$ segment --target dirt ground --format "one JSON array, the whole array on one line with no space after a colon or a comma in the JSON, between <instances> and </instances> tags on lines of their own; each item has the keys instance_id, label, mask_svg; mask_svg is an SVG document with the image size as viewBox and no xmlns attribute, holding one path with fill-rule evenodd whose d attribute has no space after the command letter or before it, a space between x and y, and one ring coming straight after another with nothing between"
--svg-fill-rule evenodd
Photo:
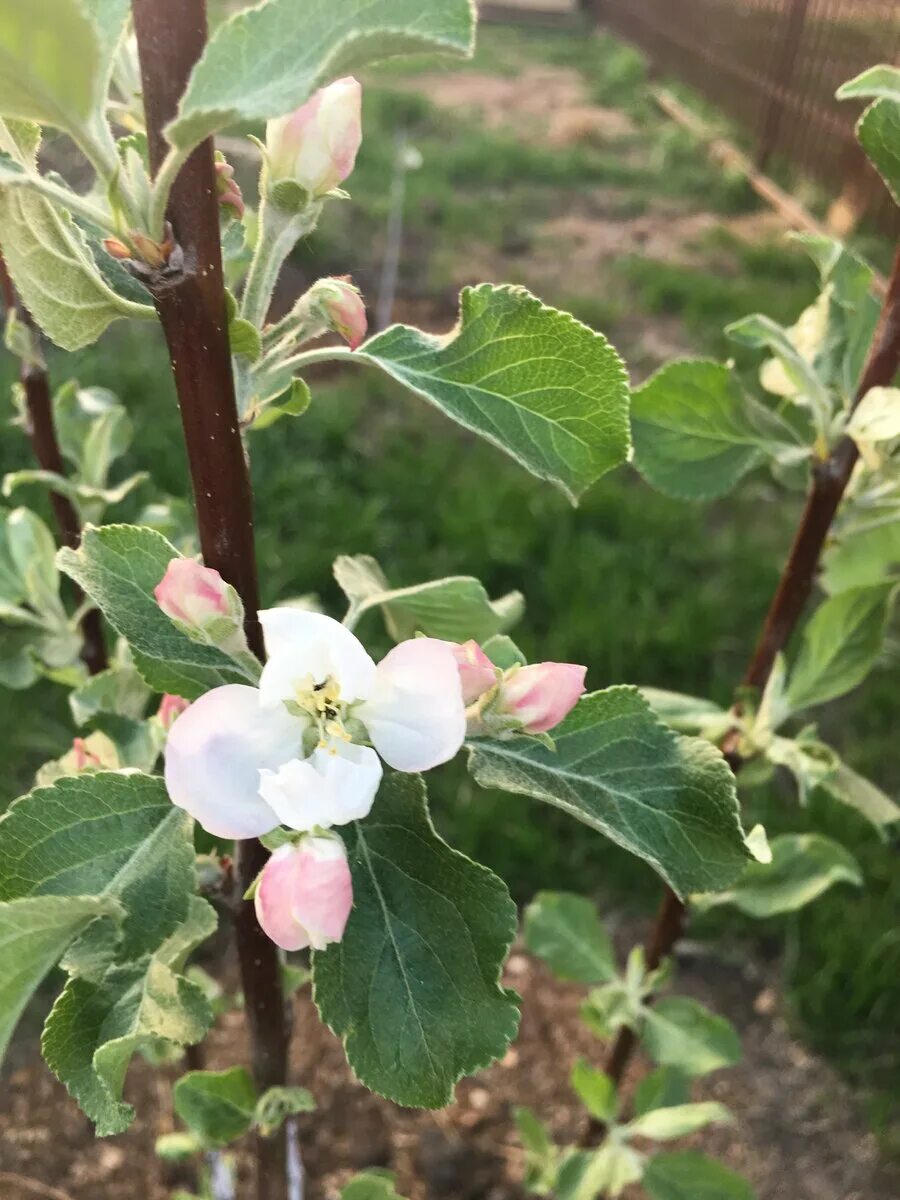
<instances>
[{"instance_id":1,"label":"dirt ground","mask_svg":"<svg viewBox=\"0 0 900 1200\"><path fill-rule=\"evenodd\" d=\"M502 1062L459 1085L455 1104L440 1112L416 1112L371 1095L354 1082L339 1042L320 1024L306 988L295 999L292 1079L311 1088L321 1107L300 1122L300 1142L307 1175L306 1200L331 1200L354 1171L376 1164L396 1170L400 1193L414 1200L522 1200L522 1156L511 1117L514 1105L527 1103L548 1123L560 1143L577 1140L585 1118L567 1082L570 1069L579 1056L601 1063L603 1047L582 1027L577 1014L585 989L556 982L540 964L518 949L509 960L506 982L524 997L521 1034ZM680 962L678 987L731 1018L743 1034L744 1062L696 1083L695 1099L717 1099L731 1108L736 1124L694 1136L689 1142L726 1162L752 1180L760 1200L895 1200L900 1193L900 1169L882 1163L858 1102L831 1069L792 1038L779 1008L776 965L752 960L740 968L711 953L697 951ZM143 1200L166 1200L175 1186L191 1183L183 1168L164 1168L153 1152L155 1137L173 1128L169 1088L179 1069L156 1070L136 1057L127 1081L126 1095L139 1114L128 1134L95 1142L89 1123L36 1057L36 1043L22 1066L24 1047L0 1097L0 1197L10 1200L132 1200L139 1181ZM221 1018L208 1043L209 1067L220 1068L246 1061L242 1014L234 1010ZM248 1161L245 1147L239 1153L238 1197L248 1195Z\"/></svg>"}]
</instances>

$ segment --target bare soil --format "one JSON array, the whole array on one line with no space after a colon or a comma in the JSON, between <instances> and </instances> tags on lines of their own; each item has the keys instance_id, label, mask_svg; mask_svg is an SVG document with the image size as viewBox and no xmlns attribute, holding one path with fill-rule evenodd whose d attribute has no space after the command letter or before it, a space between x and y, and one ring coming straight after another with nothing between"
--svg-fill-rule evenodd
<instances>
[{"instance_id":1,"label":"bare soil","mask_svg":"<svg viewBox=\"0 0 900 1200\"><path fill-rule=\"evenodd\" d=\"M301 1121L300 1140L307 1175L306 1200L331 1200L354 1171L376 1164L396 1170L401 1194L417 1200L524 1200L521 1153L512 1118L513 1107L524 1102L536 1111L562 1143L577 1140L585 1118L567 1083L571 1067L580 1056L602 1063L602 1047L582 1026L577 1015L584 989L559 983L523 951L516 951L509 961L506 982L523 996L522 1032L501 1063L459 1084L455 1104L438 1113L409 1111L367 1092L353 1079L338 1041L320 1024L306 988L297 996L292 1054L294 1079L311 1088L321 1107ZM791 1037L779 1006L775 966L751 960L741 968L705 952L682 961L677 987L730 1017L742 1032L745 1056L741 1066L696 1082L695 1098L716 1098L733 1110L735 1126L698 1134L691 1142L750 1177L761 1200L895 1200L900 1193L900 1169L882 1163L858 1102L831 1069ZM176 1185L190 1185L190 1172L163 1167L153 1152L155 1137L174 1128L169 1090L178 1068L155 1069L137 1057L127 1080L126 1095L139 1114L128 1134L96 1142L88 1122L38 1059L35 1045L27 1061L13 1070L0 1096L0 1197L7 1200L133 1200L137 1183L143 1200L165 1200ZM242 1014L234 1010L222 1018L208 1041L208 1066L218 1068L247 1061ZM249 1195L249 1162L245 1146L238 1152L238 1198ZM638 1061L633 1077L647 1069Z\"/></svg>"}]
</instances>

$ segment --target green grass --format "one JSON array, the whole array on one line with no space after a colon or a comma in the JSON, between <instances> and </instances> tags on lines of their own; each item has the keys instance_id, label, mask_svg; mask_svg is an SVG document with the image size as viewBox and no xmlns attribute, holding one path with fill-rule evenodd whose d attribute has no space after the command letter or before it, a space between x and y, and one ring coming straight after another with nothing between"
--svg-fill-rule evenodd
<instances>
[{"instance_id":1,"label":"green grass","mask_svg":"<svg viewBox=\"0 0 900 1200\"><path fill-rule=\"evenodd\" d=\"M676 504L650 491L627 468L599 482L577 510L490 447L454 430L433 411L373 373L349 373L312 380L315 399L309 414L251 438L261 587L265 603L314 590L337 615L342 602L329 571L338 553L372 553L398 586L450 573L474 573L495 595L516 586L525 592L529 610L517 638L531 657L588 663L590 687L633 681L708 695L724 703L739 678L778 574L800 503L754 476L737 495L709 508ZM640 58L611 39L487 29L470 70L516 72L525 61L547 61L579 70L594 101L623 107L637 123L626 152L583 145L554 150L439 109L423 95L406 90L413 69L393 63L365 93L366 140L351 184L353 203L330 205L321 230L303 246L297 262L307 276L351 270L373 300L397 130L402 129L423 154L423 168L408 178L408 251L401 279L406 295L431 296L447 287L446 263L454 256L477 276L482 248L527 247L536 227L587 187L612 186L621 217L651 210L659 194L724 217L755 205L742 182L720 176L697 147L648 103ZM884 1090L873 1112L880 1124L892 1119L900 1082L896 1013L900 1008L900 942L895 933L900 897L894 850L823 799L802 811L789 791L771 791L748 802L772 831L821 827L846 837L866 870L865 888L831 894L798 917L762 931L788 937L792 1009L811 1040L861 1076L873 1071ZM642 256L618 260L593 288L561 287L544 297L615 337L632 319L677 316L700 353L734 353L720 331L726 322L756 309L789 321L813 296L813 272L797 250L781 242L747 245L721 229L699 245L690 267L659 263ZM660 886L649 869L557 812L520 798L476 790L460 767L449 766L430 777L435 819L453 844L499 870L521 902L541 888L571 888L651 911ZM74 356L50 355L51 372L116 389L133 415L138 435L124 470L147 469L163 492L186 494L186 468L167 360L158 331L119 325L95 348ZM896 680L878 670L863 689L826 711L823 725L847 760L889 789L900 788L900 765L895 752ZM70 736L64 696L47 684L22 695L0 694L0 714L5 732L3 803L25 788L38 763L60 752ZM0 467L28 465L27 443L12 430L0 440ZM719 914L707 929L756 937L761 927ZM377 650L386 648L383 631L372 616L361 632ZM114 515L134 520L147 490Z\"/></svg>"}]
</instances>

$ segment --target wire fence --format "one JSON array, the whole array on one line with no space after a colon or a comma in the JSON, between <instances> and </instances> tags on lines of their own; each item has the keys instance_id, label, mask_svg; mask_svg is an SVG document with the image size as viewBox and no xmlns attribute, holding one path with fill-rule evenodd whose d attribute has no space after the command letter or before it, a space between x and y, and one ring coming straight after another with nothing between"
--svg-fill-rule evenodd
<instances>
[{"instance_id":1,"label":"wire fence","mask_svg":"<svg viewBox=\"0 0 900 1200\"><path fill-rule=\"evenodd\" d=\"M765 168L771 161L785 160L827 185L854 218L862 214L886 232L900 236L900 217L885 187L859 148L853 130L863 103L837 102L833 95L840 84L876 62L900 62L900 0L588 0L583 5L602 23L642 47L657 64L691 84L755 137L757 164Z\"/></svg>"}]
</instances>

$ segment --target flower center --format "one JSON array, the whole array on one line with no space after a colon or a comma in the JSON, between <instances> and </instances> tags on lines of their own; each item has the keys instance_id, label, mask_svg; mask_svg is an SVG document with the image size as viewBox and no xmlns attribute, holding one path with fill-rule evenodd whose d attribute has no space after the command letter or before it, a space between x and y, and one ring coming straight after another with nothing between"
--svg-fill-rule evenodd
<instances>
[{"instance_id":1,"label":"flower center","mask_svg":"<svg viewBox=\"0 0 900 1200\"><path fill-rule=\"evenodd\" d=\"M333 745L334 740L352 741L352 734L345 728L344 719L347 714L347 705L341 701L341 690L339 681L329 674L323 681L316 682L312 675L308 675L295 685L295 704L298 709L312 718L318 734L318 748L329 747L332 754L337 753Z\"/></svg>"}]
</instances>

